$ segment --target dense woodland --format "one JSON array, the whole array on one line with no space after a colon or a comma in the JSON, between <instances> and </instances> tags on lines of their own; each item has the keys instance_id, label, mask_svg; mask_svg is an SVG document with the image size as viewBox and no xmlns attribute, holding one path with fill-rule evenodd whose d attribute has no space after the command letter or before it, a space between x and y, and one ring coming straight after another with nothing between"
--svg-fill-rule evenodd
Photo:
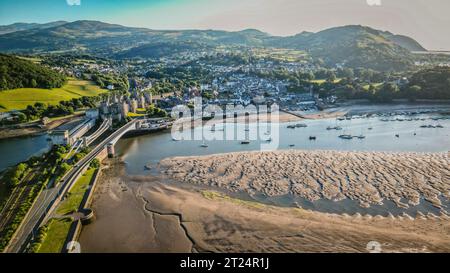
<instances>
[{"instance_id":1,"label":"dense woodland","mask_svg":"<svg viewBox=\"0 0 450 273\"><path fill-rule=\"evenodd\" d=\"M331 95L335 95L341 99L368 99L373 102L389 102L395 99L406 99L413 101L420 99L433 100L450 100L450 68L437 67L422 70L414 73L408 77L409 82L402 84L392 81L387 77L383 84L378 85L370 83L367 89L361 81L350 78L345 78L336 83L327 82L321 85L315 85L315 90L323 97Z\"/></svg>"},{"instance_id":2,"label":"dense woodland","mask_svg":"<svg viewBox=\"0 0 450 273\"><path fill-rule=\"evenodd\" d=\"M14 89L19 88L44 88L48 89L61 87L65 82L65 76L48 68L20 58L8 55L0 54L0 90Z\"/></svg>"}]
</instances>

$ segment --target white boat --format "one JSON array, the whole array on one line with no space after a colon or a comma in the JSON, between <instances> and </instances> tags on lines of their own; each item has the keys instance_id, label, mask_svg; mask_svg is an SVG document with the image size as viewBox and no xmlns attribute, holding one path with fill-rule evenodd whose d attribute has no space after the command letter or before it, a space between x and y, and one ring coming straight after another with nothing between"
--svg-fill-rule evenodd
<instances>
[{"instance_id":1,"label":"white boat","mask_svg":"<svg viewBox=\"0 0 450 273\"><path fill-rule=\"evenodd\" d=\"M209 147L208 144L207 145L204 141L201 145L202 148L206 148Z\"/></svg>"}]
</instances>

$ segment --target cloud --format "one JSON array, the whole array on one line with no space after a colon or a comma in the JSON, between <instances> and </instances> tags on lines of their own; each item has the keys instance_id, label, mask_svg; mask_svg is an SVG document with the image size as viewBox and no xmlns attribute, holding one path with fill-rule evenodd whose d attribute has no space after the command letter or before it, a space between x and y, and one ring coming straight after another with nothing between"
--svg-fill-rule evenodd
<instances>
[{"instance_id":1,"label":"cloud","mask_svg":"<svg viewBox=\"0 0 450 273\"><path fill-rule=\"evenodd\" d=\"M382 4L382 0L366 0L367 4L370 6L381 6Z\"/></svg>"},{"instance_id":2,"label":"cloud","mask_svg":"<svg viewBox=\"0 0 450 273\"><path fill-rule=\"evenodd\" d=\"M80 6L81 4L81 0L66 0L66 3L70 6Z\"/></svg>"}]
</instances>

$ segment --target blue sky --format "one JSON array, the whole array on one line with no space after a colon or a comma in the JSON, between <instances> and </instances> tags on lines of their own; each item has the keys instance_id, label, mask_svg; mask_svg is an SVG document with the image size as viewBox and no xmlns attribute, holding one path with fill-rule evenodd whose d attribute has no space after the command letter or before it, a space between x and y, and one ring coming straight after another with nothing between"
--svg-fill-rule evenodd
<instances>
[{"instance_id":1,"label":"blue sky","mask_svg":"<svg viewBox=\"0 0 450 273\"><path fill-rule=\"evenodd\" d=\"M276 35L291 35L304 31L318 31L329 27L352 24L359 24L410 36L416 39L428 49L450 50L450 17L448 13L450 6L450 0L0 0L0 25L10 24L16 22L36 22L40 23L61 20L71 21L87 19L140 27L145 27L155 29L210 29L239 30L249 28L255 28ZM81 5L68 5L78 1Z\"/></svg>"}]
</instances>

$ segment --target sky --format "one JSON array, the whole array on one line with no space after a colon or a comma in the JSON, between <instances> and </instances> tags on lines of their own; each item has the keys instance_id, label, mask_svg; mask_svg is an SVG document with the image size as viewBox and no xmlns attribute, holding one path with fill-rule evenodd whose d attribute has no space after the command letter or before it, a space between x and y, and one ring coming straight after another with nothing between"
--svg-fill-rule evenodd
<instances>
[{"instance_id":1,"label":"sky","mask_svg":"<svg viewBox=\"0 0 450 273\"><path fill-rule=\"evenodd\" d=\"M4 25L19 22L32 22L41 23L60 20L72 21L81 20L97 20L129 26L144 27L154 29L219 29L232 31L253 28L275 35L286 36L296 34L305 31L318 31L332 27L353 24L367 25L375 28L409 36L417 40L426 48L432 50L450 50L450 0L0 0L0 25Z\"/></svg>"}]
</instances>

